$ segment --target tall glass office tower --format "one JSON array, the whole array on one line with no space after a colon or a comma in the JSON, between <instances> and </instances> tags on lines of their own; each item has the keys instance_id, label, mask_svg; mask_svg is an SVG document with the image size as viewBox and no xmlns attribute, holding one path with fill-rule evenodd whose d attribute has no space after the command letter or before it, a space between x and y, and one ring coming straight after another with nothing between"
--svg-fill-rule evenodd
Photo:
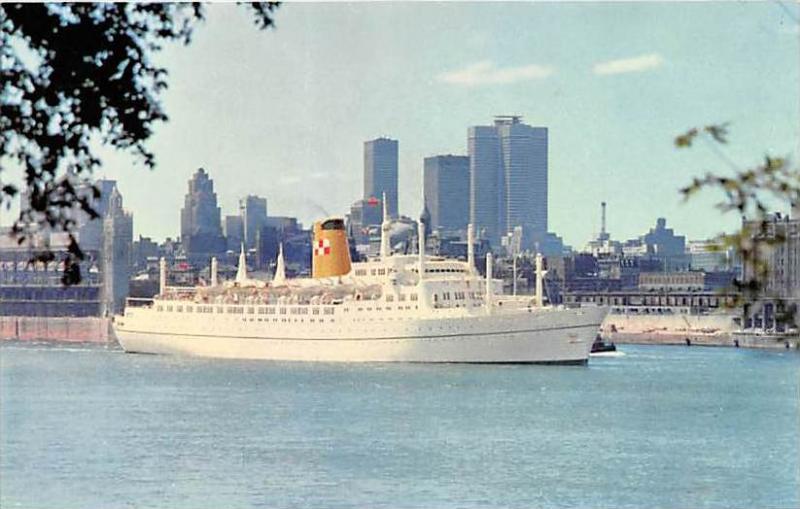
<instances>
[{"instance_id":1,"label":"tall glass office tower","mask_svg":"<svg viewBox=\"0 0 800 509\"><path fill-rule=\"evenodd\" d=\"M470 158L470 219L478 231L495 246L500 246L500 238L518 226L523 228L522 248L531 249L536 240L545 236L547 228L548 129L544 127L533 127L522 123L520 116L497 116L493 126L475 126L468 129L468 146Z\"/></svg>"},{"instance_id":2,"label":"tall glass office tower","mask_svg":"<svg viewBox=\"0 0 800 509\"><path fill-rule=\"evenodd\" d=\"M398 217L398 141L386 138L380 138L364 142L364 200L376 199L381 200L385 192L390 216L394 218Z\"/></svg>"}]
</instances>

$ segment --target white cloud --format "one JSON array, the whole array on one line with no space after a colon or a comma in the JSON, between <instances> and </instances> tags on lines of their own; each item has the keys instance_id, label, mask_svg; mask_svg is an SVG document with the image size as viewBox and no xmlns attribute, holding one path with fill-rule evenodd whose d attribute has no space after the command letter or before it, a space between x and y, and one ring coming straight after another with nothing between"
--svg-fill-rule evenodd
<instances>
[{"instance_id":1,"label":"white cloud","mask_svg":"<svg viewBox=\"0 0 800 509\"><path fill-rule=\"evenodd\" d=\"M497 68L492 61L481 61L458 70L445 72L437 76L437 81L463 86L473 86L499 84L508 84L545 78L551 75L555 70L551 67L534 64L514 67Z\"/></svg>"},{"instance_id":2,"label":"white cloud","mask_svg":"<svg viewBox=\"0 0 800 509\"><path fill-rule=\"evenodd\" d=\"M614 60L598 63L593 66L593 73L600 75L621 74L621 73L640 72L657 68L663 64L664 60L659 54L652 53L631 58Z\"/></svg>"}]
</instances>

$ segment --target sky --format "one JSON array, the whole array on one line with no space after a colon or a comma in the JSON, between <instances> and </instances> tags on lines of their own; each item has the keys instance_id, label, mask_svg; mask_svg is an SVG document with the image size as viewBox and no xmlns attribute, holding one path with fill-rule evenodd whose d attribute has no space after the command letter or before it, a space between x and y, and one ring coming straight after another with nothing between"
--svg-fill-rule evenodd
<instances>
[{"instance_id":1,"label":"sky","mask_svg":"<svg viewBox=\"0 0 800 509\"><path fill-rule=\"evenodd\" d=\"M248 11L232 4L211 5L190 46L169 45L154 59L169 70L169 89L162 98L170 122L158 125L149 145L157 157L157 169L150 171L130 154L102 150L103 168L96 176L117 179L126 207L134 214L134 232L160 240L180 234L180 211L191 175L202 166L214 180L223 215L237 213L239 198L249 193L267 197L269 214L298 216L306 224L325 215L344 215L363 192L363 141L383 136L399 140L399 212L417 218L422 208L422 159L435 154L466 154L468 126L491 124L495 114L521 114L528 125L549 127L549 228L575 247L581 247L600 230L600 201L608 202L608 229L615 240L643 235L661 216L681 235L700 240L737 227L736 215L722 216L713 206L722 196L708 191L685 204L677 190L705 171L732 172L728 160L742 169L759 163L766 152L800 161L800 5L774 2L475 3L286 3L276 11L276 29L257 31ZM703 142L690 150L675 150L672 139L692 127L730 121L730 139L722 157Z\"/></svg>"}]
</instances>

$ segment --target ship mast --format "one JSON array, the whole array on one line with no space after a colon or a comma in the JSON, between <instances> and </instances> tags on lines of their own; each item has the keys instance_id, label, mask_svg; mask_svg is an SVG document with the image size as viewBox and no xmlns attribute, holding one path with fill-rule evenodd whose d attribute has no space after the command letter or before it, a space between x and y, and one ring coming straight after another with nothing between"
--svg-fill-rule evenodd
<instances>
[{"instance_id":1,"label":"ship mast","mask_svg":"<svg viewBox=\"0 0 800 509\"><path fill-rule=\"evenodd\" d=\"M238 283L244 283L247 279L246 255L245 254L244 245L242 242L238 265L237 272L235 280Z\"/></svg>"},{"instance_id":2,"label":"ship mast","mask_svg":"<svg viewBox=\"0 0 800 509\"><path fill-rule=\"evenodd\" d=\"M165 296L167 275L166 260L164 257L161 257L159 261L159 292L161 296Z\"/></svg>"},{"instance_id":3,"label":"ship mast","mask_svg":"<svg viewBox=\"0 0 800 509\"><path fill-rule=\"evenodd\" d=\"M391 226L386 199L386 194L384 191L383 196L383 218L381 226L381 233L380 256L382 260L388 258L390 255L390 232Z\"/></svg>"},{"instance_id":4,"label":"ship mast","mask_svg":"<svg viewBox=\"0 0 800 509\"><path fill-rule=\"evenodd\" d=\"M284 284L286 279L285 270L285 265L283 251L282 243L280 243L275 272L272 283L275 285Z\"/></svg>"},{"instance_id":5,"label":"ship mast","mask_svg":"<svg viewBox=\"0 0 800 509\"><path fill-rule=\"evenodd\" d=\"M418 224L418 253L419 258L418 263L419 277L420 281L424 278L425 270L425 224L420 220Z\"/></svg>"},{"instance_id":6,"label":"ship mast","mask_svg":"<svg viewBox=\"0 0 800 509\"><path fill-rule=\"evenodd\" d=\"M215 287L218 285L218 261L216 257L212 257L211 261L210 272L210 286Z\"/></svg>"},{"instance_id":7,"label":"ship mast","mask_svg":"<svg viewBox=\"0 0 800 509\"><path fill-rule=\"evenodd\" d=\"M547 271L543 270L543 258L541 253L537 253L536 258L536 295L535 300L537 307L542 307L544 302L543 297L543 279Z\"/></svg>"},{"instance_id":8,"label":"ship mast","mask_svg":"<svg viewBox=\"0 0 800 509\"><path fill-rule=\"evenodd\" d=\"M493 287L492 283L493 279L493 260L492 253L488 252L486 256L486 280L485 299L485 303L487 311L491 312L492 307L493 295Z\"/></svg>"},{"instance_id":9,"label":"ship mast","mask_svg":"<svg viewBox=\"0 0 800 509\"><path fill-rule=\"evenodd\" d=\"M474 227L472 223L469 223L467 230L467 261L469 268L469 273L473 275L475 271L474 242L475 244L474 231Z\"/></svg>"}]
</instances>

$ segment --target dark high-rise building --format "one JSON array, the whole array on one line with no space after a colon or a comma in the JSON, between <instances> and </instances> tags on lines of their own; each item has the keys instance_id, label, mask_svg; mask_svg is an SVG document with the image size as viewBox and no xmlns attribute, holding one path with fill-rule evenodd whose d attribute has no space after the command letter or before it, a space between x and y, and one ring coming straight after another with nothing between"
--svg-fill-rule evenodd
<instances>
[{"instance_id":1,"label":"dark high-rise building","mask_svg":"<svg viewBox=\"0 0 800 509\"><path fill-rule=\"evenodd\" d=\"M243 229L243 236L245 244L247 248L252 248L256 247L257 235L260 230L267 222L267 200L257 196L250 195L240 200L240 207Z\"/></svg>"},{"instance_id":2,"label":"dark high-rise building","mask_svg":"<svg viewBox=\"0 0 800 509\"><path fill-rule=\"evenodd\" d=\"M364 199L368 201L376 199L381 200L385 192L389 215L394 218L398 217L398 141L385 138L379 138L365 142L364 147Z\"/></svg>"},{"instance_id":3,"label":"dark high-rise building","mask_svg":"<svg viewBox=\"0 0 800 509\"><path fill-rule=\"evenodd\" d=\"M468 145L470 160L470 220L494 246L499 246L500 238L518 226L523 228L522 246L526 249L533 248L538 239L545 238L547 231L548 130L544 127L533 127L522 123L520 116L497 116L493 126L475 126L468 129Z\"/></svg>"},{"instance_id":4,"label":"dark high-rise building","mask_svg":"<svg viewBox=\"0 0 800 509\"><path fill-rule=\"evenodd\" d=\"M243 220L241 215L226 215L224 219L224 233L227 243L227 249L235 252L239 251L241 245L244 241L244 227Z\"/></svg>"},{"instance_id":5,"label":"dark high-rise building","mask_svg":"<svg viewBox=\"0 0 800 509\"><path fill-rule=\"evenodd\" d=\"M188 184L188 192L185 197L185 203L181 213L181 240L188 259L192 262L204 262L210 256L224 253L226 248L226 241L222 234L220 209L217 205L217 197L214 191L213 182L203 168L199 168Z\"/></svg>"},{"instance_id":6,"label":"dark high-rise building","mask_svg":"<svg viewBox=\"0 0 800 509\"><path fill-rule=\"evenodd\" d=\"M425 158L423 171L424 205L430 215L430 228L446 231L451 231L465 230L469 220L470 186L470 171L469 156L444 155Z\"/></svg>"}]
</instances>

